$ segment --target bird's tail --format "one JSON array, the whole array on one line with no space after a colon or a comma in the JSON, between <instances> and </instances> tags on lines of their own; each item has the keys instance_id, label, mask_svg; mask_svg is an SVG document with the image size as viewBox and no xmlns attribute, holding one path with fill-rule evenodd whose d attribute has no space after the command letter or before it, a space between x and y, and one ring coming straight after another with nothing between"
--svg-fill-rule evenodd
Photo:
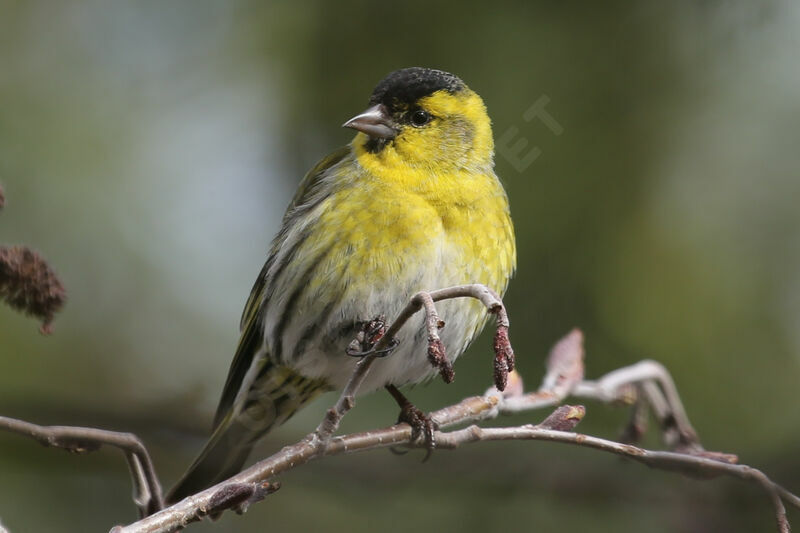
<instances>
[{"instance_id":1,"label":"bird's tail","mask_svg":"<svg viewBox=\"0 0 800 533\"><path fill-rule=\"evenodd\" d=\"M324 384L319 380L310 379L300 375L286 367L266 362L241 402L241 406L235 406L219 422L204 449L167 496L167 503L173 503L231 477L240 471L256 442L273 427L282 424L292 416L299 408L325 390Z\"/></svg>"}]
</instances>

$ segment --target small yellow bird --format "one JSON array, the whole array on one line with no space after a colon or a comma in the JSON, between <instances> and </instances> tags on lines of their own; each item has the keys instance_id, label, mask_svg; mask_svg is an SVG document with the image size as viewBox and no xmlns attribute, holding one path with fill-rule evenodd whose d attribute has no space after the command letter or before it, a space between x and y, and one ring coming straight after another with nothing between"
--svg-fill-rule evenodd
<instances>
[{"instance_id":1,"label":"small yellow bird","mask_svg":"<svg viewBox=\"0 0 800 533\"><path fill-rule=\"evenodd\" d=\"M214 421L214 435L167 499L174 502L238 473L258 439L322 391L344 388L358 360L345 354L348 346L365 323L380 315L394 318L416 292L470 283L482 283L503 295L516 264L514 233L506 194L494 171L491 124L482 99L456 76L439 70L414 67L392 72L377 85L369 100L369 109L343 124L358 131L352 142L323 159L301 181L246 304L241 321L241 335ZM420 313L399 332L393 352L373 365L359 392L387 387L402 405L404 399L395 387L423 381L437 373L427 358L427 336ZM448 325L440 334L451 363L464 351L486 323L487 311L473 299L456 299L437 304Z\"/></svg>"}]
</instances>

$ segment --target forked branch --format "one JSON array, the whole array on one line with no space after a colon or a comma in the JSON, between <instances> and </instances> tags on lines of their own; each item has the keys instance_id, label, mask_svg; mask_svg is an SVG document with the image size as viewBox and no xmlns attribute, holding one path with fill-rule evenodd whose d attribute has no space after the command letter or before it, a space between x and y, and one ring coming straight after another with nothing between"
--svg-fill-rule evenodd
<instances>
[{"instance_id":1,"label":"forked branch","mask_svg":"<svg viewBox=\"0 0 800 533\"><path fill-rule=\"evenodd\" d=\"M406 424L398 424L381 429L341 436L333 436L343 415L354 406L355 394L377 356L391 344L396 333L419 309L426 309L429 346L435 345L440 321L433 302L456 297L477 297L498 319L495 340L495 361L505 361L495 366L503 376L484 395L469 398L430 414L440 429L436 434L438 448L453 449L465 444L493 440L541 440L581 446L622 456L652 467L695 476L710 477L725 475L755 483L767 493L774 507L778 532L789 533L784 501L800 509L800 498L771 481L763 472L745 465L738 465L736 455L704 451L684 411L669 373L658 363L646 361L610 373L594 381L584 381L583 335L575 329L556 345L549 356L545 378L537 391L525 394L521 378L513 370L513 352L507 344L508 318L498 296L481 286L469 285L416 295L395 321L364 355L334 407L330 409L316 431L222 483L189 497L162 511L128 526L114 528L114 533L171 533L208 515L211 508L217 514L228 508L241 512L241 505L219 505L226 501L240 502L241 498L229 498L230 494L253 494L262 486L258 499L244 498L247 503L262 498L267 492L262 487L275 487L266 481L281 473L318 458L348 453L355 453L401 445L412 447L425 446L412 438L412 429ZM647 406L657 415L668 451L650 451L637 446L571 432L586 412L582 406L561 406L538 425L486 428L473 425L452 431L441 431L449 427L493 418L506 413L515 413L556 406L569 396L617 404L633 405L635 416L631 417L636 429L625 432L630 438L642 433L641 414Z\"/></svg>"},{"instance_id":2,"label":"forked branch","mask_svg":"<svg viewBox=\"0 0 800 533\"><path fill-rule=\"evenodd\" d=\"M64 426L42 426L16 419L0 416L0 429L5 430L32 438L44 446L58 448L74 453L86 453L98 450L104 444L121 450L126 458L133 482L134 494L133 498L142 518L163 509L162 491L152 462L144 444L133 434L84 427Z\"/></svg>"},{"instance_id":3,"label":"forked branch","mask_svg":"<svg viewBox=\"0 0 800 533\"><path fill-rule=\"evenodd\" d=\"M226 481L163 509L161 488L147 450L135 435L91 428L39 425L0 416L0 428L33 438L44 445L82 454L108 445L124 451L134 483L134 500L143 519L129 525L113 527L113 533L137 533L176 532L190 523L231 510L239 513L281 487L268 479L320 457L399 446L420 447L426 444L416 441L408 424L398 424L377 430L334 437L343 416L354 406L356 394L372 364L394 346L396 334L416 312L425 309L429 359L446 381L452 381L453 373L437 331L444 325L436 310L435 302L451 298L469 297L479 299L496 318L494 349L495 386L481 396L472 397L429 414L440 430L435 433L437 448L454 449L469 443L497 440L537 440L570 444L619 455L655 468L701 477L730 476L758 485L766 492L773 506L779 533L790 532L784 503L800 508L800 498L775 483L761 471L738 463L735 455L704 450L687 416L668 371L656 361L644 361L609 373L596 380L584 380L583 334L575 329L551 349L543 382L535 392L525 393L522 380L514 370L514 357L508 337L508 318L499 296L481 285L468 285L417 294L387 329L380 318L367 325L357 344L361 360L335 405L328 411L316 430L299 442L286 447ZM571 432L585 414L584 406L561 405L538 425L481 428L474 423L501 415L557 406L568 397L632 406L632 414L623 443ZM633 444L646 430L646 411L655 413L667 451L649 451ZM443 430L466 423L470 426L450 431Z\"/></svg>"}]
</instances>

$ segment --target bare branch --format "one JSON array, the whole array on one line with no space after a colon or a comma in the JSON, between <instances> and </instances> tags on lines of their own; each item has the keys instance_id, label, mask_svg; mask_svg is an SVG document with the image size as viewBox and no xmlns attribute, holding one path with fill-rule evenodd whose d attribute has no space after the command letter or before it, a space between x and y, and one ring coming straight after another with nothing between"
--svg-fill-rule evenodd
<instances>
[{"instance_id":1,"label":"bare branch","mask_svg":"<svg viewBox=\"0 0 800 533\"><path fill-rule=\"evenodd\" d=\"M704 457L666 451L653 451L592 436L531 425L506 428L483 428L474 425L436 437L440 447L454 449L463 444L482 441L507 440L540 440L570 444L586 447L626 457L651 467L705 478L726 475L746 481L754 481L766 491L775 509L778 531L782 533L790 531L782 497L794 505L800 507L797 497L772 481L762 472L749 466L734 464Z\"/></svg>"},{"instance_id":2,"label":"bare branch","mask_svg":"<svg viewBox=\"0 0 800 533\"><path fill-rule=\"evenodd\" d=\"M426 314L426 326L429 341L428 354L433 365L438 367L445 382L451 382L454 376L451 365L444 356L444 348L438 336L438 329L444 328L444 322L440 319L433 302L449 299L465 297L477 299L491 312L496 314L498 331L503 327L505 343L500 346L508 351L502 356L511 359L510 369L513 369L513 353L508 342L508 332L509 323L504 304L495 292L483 285L473 284L453 287L415 294L391 325L369 349L361 349L362 358L333 408L329 409L314 433L310 437L316 446L323 447L327 441L336 431L342 418L355 404L355 396L375 359L390 349L395 341L395 336L414 314L424 307ZM369 343L369 338L361 341ZM375 320L382 320L382 316Z\"/></svg>"},{"instance_id":3,"label":"bare branch","mask_svg":"<svg viewBox=\"0 0 800 533\"><path fill-rule=\"evenodd\" d=\"M388 330L383 327L383 316L368 323L358 340L355 354L363 356L334 407L330 409L315 431L300 441L221 483L162 510L161 489L147 451L135 435L88 428L57 426L44 427L0 416L0 427L32 438L45 445L81 453L95 450L105 443L124 451L134 480L135 500L143 519L128 526L114 526L113 533L142 533L173 532L206 517L215 518L227 509L240 513L281 487L268 479L320 457L361 452L400 445L419 447L426 445L414 439L409 424L398 424L381 429L334 437L343 416L355 405L354 398L372 363L393 348L397 331L419 310L425 309L430 360L446 381L452 378L452 367L448 370L438 331L443 325L433 302L449 298L470 297L480 300L496 317L495 354L495 385L482 396L471 397L429 415L439 428L434 437L438 448L454 449L468 443L498 440L534 440L572 444L626 457L651 467L706 479L726 475L757 484L767 493L774 508L779 533L790 531L784 501L800 509L800 498L773 482L762 471L737 463L736 455L704 451L683 407L671 376L662 365L648 360L609 373L594 381L584 381L583 335L577 328L554 346L547 360L547 370L539 390L525 394L522 379L514 369L514 356L508 338L508 318L500 298L481 285L469 285L416 294ZM538 425L481 428L473 423L508 413L517 413L557 406L569 396L607 403L634 405L627 436L635 442L645 429L644 412L648 406L659 421L666 444L672 451L650 451L634 445L571 432L585 414L584 406L561 405ZM441 430L469 423L474 425L451 431Z\"/></svg>"},{"instance_id":4,"label":"bare branch","mask_svg":"<svg viewBox=\"0 0 800 533\"><path fill-rule=\"evenodd\" d=\"M568 394L607 403L629 403L631 392L654 383L659 394L652 393L661 415L674 418L683 435L696 435L683 411L676 393L670 392L671 376L659 365L646 361L608 374L595 381L581 381L583 373L583 357L582 334L575 330L554 347L548 360L547 373L539 390L528 394L522 393L522 380L516 372L509 373L507 389L503 393L493 386L484 396L472 397L432 413L431 417L441 429L496 417L505 413L517 413L558 405ZM576 445L626 457L651 467L704 478L726 475L757 484L768 494L773 505L779 532L789 532L784 501L800 509L800 498L773 482L762 471L737 463L734 455L703 451L701 447L687 448L676 441L676 451L655 451L569 431L585 416L583 406L560 406L539 425L484 428L474 425L448 432L437 430L435 439L439 448L454 449L464 444L495 440L536 440ZM257 484L312 460L327 456L356 453L400 445L420 448L425 444L413 441L411 428L406 424L398 424L381 429L331 438L332 431L323 441L320 430L247 469L229 480L185 499L169 508L128 526L115 528L115 533L164 533L177 531L189 523L200 519L212 503L240 485ZM351 408L353 403L343 400L355 392L366 370L360 365L336 405ZM647 393L634 400L649 402L651 394ZM411 315L404 312L399 319L406 321ZM389 344L391 338L388 334L381 341ZM378 342L374 349L383 348Z\"/></svg>"},{"instance_id":5,"label":"bare branch","mask_svg":"<svg viewBox=\"0 0 800 533\"><path fill-rule=\"evenodd\" d=\"M376 356L373 354L369 354L359 361L356 366L355 370L348 383L334 406L327 411L326 415L315 431L313 435L322 442L327 441L332 434L337 430L341 420L348 411L354 407L356 393L364 379Z\"/></svg>"},{"instance_id":6,"label":"bare branch","mask_svg":"<svg viewBox=\"0 0 800 533\"><path fill-rule=\"evenodd\" d=\"M98 450L103 445L112 446L124 452L129 467L134 487L133 499L137 506L141 517L147 516L163 508L162 491L151 459L143 443L133 434L84 427L62 426L42 426L16 419L0 416L0 428L15 433L31 438L45 446L63 449L72 453L86 453Z\"/></svg>"},{"instance_id":7,"label":"bare branch","mask_svg":"<svg viewBox=\"0 0 800 533\"><path fill-rule=\"evenodd\" d=\"M625 403L633 403L636 399L636 385L653 410L661 425L665 443L670 447L702 451L697 434L690 422L669 372L657 361L645 360L633 365L610 372L597 381L585 381L576 386L572 393L574 397L610 402L619 401Z\"/></svg>"}]
</instances>

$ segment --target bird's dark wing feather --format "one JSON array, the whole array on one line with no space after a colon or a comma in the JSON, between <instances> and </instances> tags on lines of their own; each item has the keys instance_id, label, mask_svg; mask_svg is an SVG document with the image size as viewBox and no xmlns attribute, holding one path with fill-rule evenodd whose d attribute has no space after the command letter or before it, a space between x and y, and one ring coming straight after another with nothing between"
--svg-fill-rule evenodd
<instances>
[{"instance_id":1,"label":"bird's dark wing feather","mask_svg":"<svg viewBox=\"0 0 800 533\"><path fill-rule=\"evenodd\" d=\"M264 338L262 309L266 302L266 294L268 282L268 274L275 259L279 247L288 228L287 222L298 215L308 207L327 171L340 162L350 153L350 147L346 146L335 151L323 159L305 175L284 217L281 231L273 241L269 256L254 284L242 314L240 326L241 332L239 343L226 380L214 420L214 428L218 426L231 409L244 379L253 362L255 356L263 346Z\"/></svg>"}]
</instances>

